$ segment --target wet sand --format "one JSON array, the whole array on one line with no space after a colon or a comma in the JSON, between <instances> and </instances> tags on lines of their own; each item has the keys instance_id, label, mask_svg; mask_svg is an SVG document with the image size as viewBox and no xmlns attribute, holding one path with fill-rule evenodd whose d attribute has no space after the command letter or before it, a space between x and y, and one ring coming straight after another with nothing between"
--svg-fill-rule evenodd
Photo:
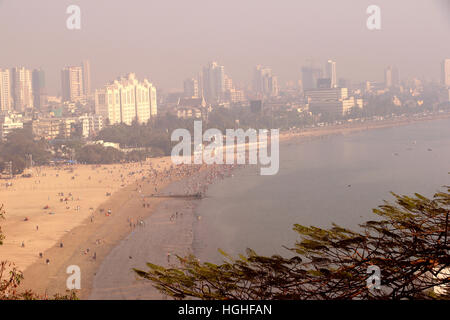
<instances>
[{"instance_id":1,"label":"wet sand","mask_svg":"<svg viewBox=\"0 0 450 320\"><path fill-rule=\"evenodd\" d=\"M195 229L197 224L201 224L201 218L196 215L195 208L200 200L184 198L172 198L159 204L153 214L145 221L144 225L137 228L114 248L101 265L94 279L90 299L101 300L158 300L167 299L147 280L138 279L132 269L135 268L143 270L147 269L146 263L150 262L156 264L166 266L177 266L176 256L185 256L192 253L196 254L197 252L194 242ZM185 190L200 182L207 183L207 176L212 171L208 169L194 176L172 184L165 188L163 195L178 195L183 194Z\"/></svg>"}]
</instances>

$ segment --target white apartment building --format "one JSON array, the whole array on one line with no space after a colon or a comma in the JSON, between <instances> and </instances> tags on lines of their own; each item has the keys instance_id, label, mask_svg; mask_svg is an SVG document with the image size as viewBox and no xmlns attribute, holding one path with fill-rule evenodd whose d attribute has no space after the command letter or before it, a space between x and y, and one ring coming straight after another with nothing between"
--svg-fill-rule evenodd
<instances>
[{"instance_id":1,"label":"white apartment building","mask_svg":"<svg viewBox=\"0 0 450 320\"><path fill-rule=\"evenodd\" d=\"M330 79L331 83L331 88L336 88L337 86L337 81L336 66L336 62L332 60L328 60L326 64L326 69L325 67L326 73L326 77Z\"/></svg>"},{"instance_id":2,"label":"white apartment building","mask_svg":"<svg viewBox=\"0 0 450 320\"><path fill-rule=\"evenodd\" d=\"M149 83L151 87L149 88L150 96L150 106L151 118L155 118L158 114L157 101L157 94L156 87L155 87L150 83Z\"/></svg>"},{"instance_id":3,"label":"white apartment building","mask_svg":"<svg viewBox=\"0 0 450 320\"><path fill-rule=\"evenodd\" d=\"M0 69L0 111L10 111L12 107L12 100L11 85L11 81L10 70L7 69L5 70Z\"/></svg>"},{"instance_id":4,"label":"white apartment building","mask_svg":"<svg viewBox=\"0 0 450 320\"><path fill-rule=\"evenodd\" d=\"M122 123L130 125L135 119L140 123L146 123L153 117L157 116L157 103L156 88L146 79L142 82L138 81L134 73L130 73L125 77L123 77L107 85L103 89L95 91L95 106L96 114L101 115L104 119L108 119L111 125Z\"/></svg>"}]
</instances>

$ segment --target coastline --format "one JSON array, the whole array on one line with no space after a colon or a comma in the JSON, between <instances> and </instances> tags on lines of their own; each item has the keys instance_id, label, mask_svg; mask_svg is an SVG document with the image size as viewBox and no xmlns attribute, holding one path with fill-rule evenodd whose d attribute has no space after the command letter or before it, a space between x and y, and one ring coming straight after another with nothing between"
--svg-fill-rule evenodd
<instances>
[{"instance_id":1,"label":"coastline","mask_svg":"<svg viewBox=\"0 0 450 320\"><path fill-rule=\"evenodd\" d=\"M338 125L310 128L306 130L299 130L295 132L281 133L280 136L280 142L291 142L303 138L307 138L322 137L330 135L344 135L363 131L370 130L403 126L426 121L431 121L450 118L450 112L446 113L432 114L424 116L408 116L379 120L374 120L355 123L347 123Z\"/></svg>"},{"instance_id":2,"label":"coastline","mask_svg":"<svg viewBox=\"0 0 450 320\"><path fill-rule=\"evenodd\" d=\"M92 285L92 292L89 299L139 299L159 300L167 298L157 291L150 282L137 278L132 271L132 268L146 270L146 263L152 263L164 266L176 266L174 255L185 256L193 253L197 258L208 241L202 229L201 218L196 210L201 200L193 199L175 199L171 198L160 203L153 213L145 222L145 227L135 233L130 234L119 243L101 265ZM422 119L405 119L386 122L365 123L359 126L349 126L343 132L342 127L336 128L319 128L313 132L308 132L297 135L286 135L282 137L281 142L288 146L294 143L300 143L314 139L337 134L349 134L368 130L386 128L445 118L450 118L450 113ZM195 176L183 179L165 188L164 193L176 193L183 189L192 179L203 180ZM183 217L171 222L169 218L177 213L183 213ZM132 251L131 258L127 255ZM172 254L169 259L167 253ZM209 259L201 255L205 260Z\"/></svg>"},{"instance_id":3,"label":"coastline","mask_svg":"<svg viewBox=\"0 0 450 320\"><path fill-rule=\"evenodd\" d=\"M31 289L37 293L50 296L67 292L66 281L69 275L66 273L67 267L74 265L79 266L81 270L81 289L78 296L83 299L88 296L92 279L99 265L111 250L136 227L139 221L146 218L163 199L154 197L144 199L143 195L157 192L172 182L181 179L185 176L203 168L173 167L166 157L145 163L141 176L135 177L136 181L131 183L114 193L79 224L66 231L57 241L53 241L53 245L42 253L44 258L38 258L36 253L35 261L24 270L24 280L21 287L25 289ZM8 260L14 261L14 259L8 257ZM112 214L107 214L110 209ZM48 258L50 263L45 263Z\"/></svg>"},{"instance_id":4,"label":"coastline","mask_svg":"<svg viewBox=\"0 0 450 320\"><path fill-rule=\"evenodd\" d=\"M155 289L152 283L138 278L131 269L146 269L146 263L152 263L167 266L178 266L177 256L184 256L197 253L196 227L201 222L201 218L196 213L196 208L201 200L194 197L169 197L175 195L183 194L184 190L189 189L194 191L197 186L205 191L207 186L231 175L235 167L225 166L211 166L194 175L168 185L160 194L169 198L158 205L150 216L144 220L144 224L132 232L116 245L100 266L93 281L89 299L94 300L162 300L167 298Z\"/></svg>"},{"instance_id":5,"label":"coastline","mask_svg":"<svg viewBox=\"0 0 450 320\"><path fill-rule=\"evenodd\" d=\"M146 230L132 230L128 225L128 219L144 219L146 227L150 225L157 229L160 236L153 234L152 242L159 242L159 246L155 245L146 248L146 256L138 257L133 253L124 266L128 266L145 268L145 262L152 262L163 265L167 263L167 246L160 246L163 242L174 241L178 249L174 254L184 255L195 251L204 239L196 239L194 224L199 221L195 212L196 200L165 198L148 198L148 207L142 208L141 192L148 195L153 192L155 186L150 183L143 185L139 193L139 182L134 182L116 192L105 202L100 205L95 211L99 218L92 225L88 217L80 224L65 234L49 249L45 252L45 256L55 257L49 266L39 260L25 269L24 274L23 288L32 289L40 293L52 294L65 292L67 279L66 268L70 265L79 265L82 273L82 289L79 295L81 299L98 298L114 299L118 297L108 289L108 280L103 279L95 283L95 276L102 271L103 265L113 262L120 263L112 257L122 256L124 250L118 249L134 233ZM296 133L280 134L280 142L288 145L336 134L349 134L362 131L406 125L424 121L430 121L439 119L450 118L448 113L418 118L406 118L367 122L355 124L313 128ZM158 185L163 193L181 192L191 178L196 179L198 173L184 177L172 177ZM132 298L141 299L159 299L164 298L154 291L146 291L155 289L148 284L140 285L138 279L136 283L140 296L130 294L126 295L126 290L119 294L120 299ZM181 212L182 207L187 209L182 223L167 223L167 220L178 208ZM113 208L113 216L104 218L100 213L100 208ZM96 260L82 252L88 248L96 253ZM64 242L64 250L59 249L58 242ZM98 239L106 240L100 245L95 245ZM199 179L202 189L207 186ZM95 288L104 289L102 295ZM151 238L141 237L147 241ZM127 250L134 246L129 246Z\"/></svg>"}]
</instances>

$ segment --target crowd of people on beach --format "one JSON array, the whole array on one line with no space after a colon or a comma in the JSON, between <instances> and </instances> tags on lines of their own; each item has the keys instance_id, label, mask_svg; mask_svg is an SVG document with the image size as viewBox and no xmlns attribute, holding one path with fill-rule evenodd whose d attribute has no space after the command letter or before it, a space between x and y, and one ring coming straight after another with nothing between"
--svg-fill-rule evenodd
<instances>
[{"instance_id":1,"label":"crowd of people on beach","mask_svg":"<svg viewBox=\"0 0 450 320\"><path fill-rule=\"evenodd\" d=\"M188 197L199 198L204 197L208 186L216 181L221 180L232 175L232 171L238 165L190 165L186 164L176 165L163 161L158 164L147 162L130 166L126 164L119 166L91 166L91 170L99 173L103 170L108 174L108 178L101 174L108 182L102 180L94 181L94 174L90 175L77 173L77 165L65 168L57 168L54 173L49 174L59 180L65 172L70 175L66 178L70 181L76 181L80 179L86 179L91 183L101 184L115 182L120 184L121 188L135 184L135 191L142 202L142 208L151 209L152 205L151 199L158 196L165 197L173 196L173 194L167 195L164 188L169 184L176 181L185 180L183 184L184 188L180 197ZM47 214L61 213L55 207L56 202L60 203L66 210L73 209L76 213L89 208L88 222L94 223L102 216L108 218L112 216L114 212L111 208L101 206L96 209L88 206L84 207L80 198L74 191L70 191L70 183L53 195L46 196L48 203L42 207ZM106 243L103 239L98 239L93 243L80 250L80 254L94 261L97 260L97 251L90 248L102 246ZM129 216L126 223L131 230L146 227L145 216ZM51 257L44 253L38 251L38 256L46 265L50 264ZM183 216L183 212L174 212L168 219L173 223ZM61 250L65 249L63 241L56 245ZM113 196L113 192L105 192L106 198ZM25 248L26 241L21 241L21 247ZM36 224L36 233L41 230ZM33 220L26 217L25 222ZM35 180L40 182L38 175ZM170 252L167 259L170 261Z\"/></svg>"}]
</instances>

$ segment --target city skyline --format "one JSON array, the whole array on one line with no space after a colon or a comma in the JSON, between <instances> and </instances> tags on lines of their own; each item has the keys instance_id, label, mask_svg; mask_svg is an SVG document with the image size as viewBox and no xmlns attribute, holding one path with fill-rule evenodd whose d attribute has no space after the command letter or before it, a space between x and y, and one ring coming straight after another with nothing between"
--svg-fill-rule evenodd
<instances>
[{"instance_id":1,"label":"city skyline","mask_svg":"<svg viewBox=\"0 0 450 320\"><path fill-rule=\"evenodd\" d=\"M58 94L59 72L63 67L84 59L92 60L92 87L97 88L110 79L133 70L140 77L150 79L159 88L169 91L182 89L184 79L189 75L198 72L198 67L206 61L216 60L227 67L227 71L236 84L252 82L252 69L258 64L271 66L278 77L278 82L281 87L288 81L298 81L301 77L301 69L312 56L320 64L330 59L339 63L338 77L360 80L383 81L383 69L389 65L396 65L404 78L415 76L439 80L441 71L434 61L441 61L450 51L450 45L444 40L449 27L440 1L431 6L420 1L399 1L394 4L384 0L379 1L382 11L383 28L373 33L365 28L367 1L349 6L328 1L304 4L286 0L276 7L264 1L244 3L236 11L234 4L207 4L200 0L188 5L181 3L174 7L163 5L152 11L152 5L135 1L127 2L137 13L123 15L123 2L109 1L108 13L103 11L104 6L81 0L76 3L82 8L83 18L82 30L70 31L65 28L65 10L71 1L41 1L37 4L6 0L2 2L0 9L0 32L4 39L12 39L11 31L23 41L10 42L0 57L0 68L21 65L46 70L49 94ZM146 28L154 41L146 43L131 35L124 38L124 30L132 30L136 28ZM59 50L53 51L54 42L58 40ZM124 41L111 40L111 34ZM220 19L212 20L216 13ZM257 13L252 10L253 6L258 8ZM320 16L320 23L314 18ZM103 24L95 23L102 19Z\"/></svg>"},{"instance_id":2,"label":"city skyline","mask_svg":"<svg viewBox=\"0 0 450 320\"><path fill-rule=\"evenodd\" d=\"M296 82L302 90L316 89L320 80L330 80L330 87L344 87L339 83L363 83L368 81L372 83L385 83L387 87L398 86L402 81L418 79L425 80L417 76L412 76L408 78L399 76L399 70L396 65L386 65L380 71L382 78L377 81L366 79L360 81L353 79L340 77L341 72L336 72L338 61L327 59L322 67L312 59L303 65L299 73L299 78ZM202 92L206 95L205 91L211 90L216 100L227 91L235 88L232 77L225 73L225 66L221 65L216 61L212 61L202 67L196 75L185 77L176 90L162 90L167 93L176 92L184 92L185 96L191 96L186 92L192 92L192 98L199 98ZM90 96L95 90L103 88L105 84L111 82L108 80L98 86L91 87L91 77L90 60L84 59L79 66L71 66L67 65L62 68L60 73L59 84L60 89L53 96L61 97L63 101L76 101ZM263 93L262 88L258 88L265 80L265 90L273 90L274 95L269 92L268 96L276 96L279 88L286 89L288 84L294 82L290 81L279 85L278 77L274 75L271 66L253 65L249 81L238 85L239 89L251 90L255 93ZM37 90L45 90L41 94L45 96L52 96L48 91L52 92L52 88L47 87L47 71L41 68L28 68L22 65L14 66L0 67L0 72L5 86L7 82L5 77L9 77L9 86L13 87L14 69L30 72L30 84L33 95ZM439 78L429 80L449 87L450 80L444 80L449 77L450 69L450 58L443 58L437 63ZM205 85L204 80L211 69L219 68L218 80L213 79L209 89ZM14 108L14 96L15 92L11 89L11 104ZM128 71L122 74L140 74L135 71ZM76 82L76 88L71 87L72 82ZM5 95L3 95L3 105L6 105ZM36 105L35 96L31 105ZM121 75L117 75L113 78L121 78ZM254 82L259 80L261 84L257 84ZM256 81L256 77L261 78ZM151 82L154 87L155 82ZM217 85L217 88L212 88Z\"/></svg>"}]
</instances>

